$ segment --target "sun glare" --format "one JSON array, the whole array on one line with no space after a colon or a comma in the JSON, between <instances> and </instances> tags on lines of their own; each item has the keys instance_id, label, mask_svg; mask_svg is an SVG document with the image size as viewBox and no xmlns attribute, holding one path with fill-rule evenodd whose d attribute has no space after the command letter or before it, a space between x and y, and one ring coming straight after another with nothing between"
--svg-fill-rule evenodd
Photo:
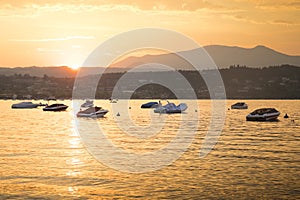
<instances>
[{"instance_id":1,"label":"sun glare","mask_svg":"<svg viewBox=\"0 0 300 200\"><path fill-rule=\"evenodd\" d=\"M76 64L72 64L74 65L70 65L69 67L74 70L78 70L80 66Z\"/></svg>"}]
</instances>

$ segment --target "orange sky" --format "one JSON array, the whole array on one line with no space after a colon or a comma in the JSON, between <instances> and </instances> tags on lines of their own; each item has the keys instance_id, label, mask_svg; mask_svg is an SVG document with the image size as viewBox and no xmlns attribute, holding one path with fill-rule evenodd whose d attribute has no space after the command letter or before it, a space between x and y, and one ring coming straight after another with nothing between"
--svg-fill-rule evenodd
<instances>
[{"instance_id":1,"label":"orange sky","mask_svg":"<svg viewBox=\"0 0 300 200\"><path fill-rule=\"evenodd\" d=\"M31 66L45 66L60 65L77 66L81 64L93 49L107 39L116 34L133 29L147 27L165 28L180 32L194 39L201 45L217 44L246 47L253 47L257 45L264 45L281 52L293 55L300 55L300 0L220 0L154 0L150 1L138 0L77 0L54 0L50 1L36 0L0 0L0 46L1 50L0 59L0 67Z\"/></svg>"}]
</instances>

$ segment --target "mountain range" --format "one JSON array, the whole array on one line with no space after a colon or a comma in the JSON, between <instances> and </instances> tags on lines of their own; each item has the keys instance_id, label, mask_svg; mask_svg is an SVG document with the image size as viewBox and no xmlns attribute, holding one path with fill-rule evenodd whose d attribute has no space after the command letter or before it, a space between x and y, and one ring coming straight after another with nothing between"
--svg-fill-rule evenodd
<instances>
[{"instance_id":1,"label":"mountain range","mask_svg":"<svg viewBox=\"0 0 300 200\"><path fill-rule=\"evenodd\" d=\"M253 48L244 48L233 46L209 45L210 46L203 46L206 51L211 57L218 68L227 68L233 65L238 66L257 67L280 66L278 65L288 64L296 66L300 66L300 56L293 56L284 54L264 46L259 45ZM111 65L107 68L101 67L82 67L80 70L80 76L84 76L92 74L107 72L123 72L133 68L133 67L144 64L149 65L149 70L151 70L151 63L157 63L169 66L177 70L189 70L193 69L191 64L174 53L165 53L167 54L155 55L146 55L139 57L131 56ZM77 72L65 66L59 67L20 67L12 68L0 67L0 74L6 75L21 74L27 74L40 77L46 75L50 77L76 77ZM196 56L196 52L200 49L195 49L179 53L182 55L186 55L190 57Z\"/></svg>"},{"instance_id":2,"label":"mountain range","mask_svg":"<svg viewBox=\"0 0 300 200\"><path fill-rule=\"evenodd\" d=\"M300 66L300 56L292 56L281 53L267 47L259 45L253 48L245 48L230 46L212 45L203 47L210 56L218 68L227 68L233 65L237 65L251 67L260 67L277 66L287 64L296 66ZM123 68L121 67L130 68L138 65L150 63L158 63L173 67L175 69L179 69L183 70L187 69L191 69L191 65L186 61L174 53L155 55L147 55L140 57L129 57L117 63L113 64L113 67ZM196 56L200 49L195 49L178 53L182 55L191 57Z\"/></svg>"}]
</instances>

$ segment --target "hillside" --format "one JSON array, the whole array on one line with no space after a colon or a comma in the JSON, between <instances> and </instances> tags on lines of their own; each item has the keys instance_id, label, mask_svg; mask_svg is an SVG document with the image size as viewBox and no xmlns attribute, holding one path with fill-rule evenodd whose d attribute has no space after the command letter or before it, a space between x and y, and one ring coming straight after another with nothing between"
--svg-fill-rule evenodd
<instances>
[{"instance_id":1,"label":"hillside","mask_svg":"<svg viewBox=\"0 0 300 200\"><path fill-rule=\"evenodd\" d=\"M276 66L287 64L296 66L300 66L300 56L292 56L281 53L264 46L257 46L253 48L246 48L226 46L216 45L211 45L209 46L205 46L204 48L214 61L219 68L227 68L231 66L245 66L255 68L259 67ZM130 56L108 67L110 68L98 67L82 67L80 70L80 76L85 76L104 72L108 73L117 72L123 72L140 65L145 64L147 65L147 70L152 71L157 68L151 63L156 63L168 66L173 68L176 70L192 70L194 69L191 64L174 53L167 53L169 54L153 55L146 55L139 57ZM46 75L49 77L56 77L60 78L69 77L76 77L77 72L65 66L59 67L24 67L8 68L0 67L0 75L9 75L20 74L24 75L27 74L33 76L42 77ZM197 57L200 49L198 49L180 52L180 54L188 57L195 58L201 62L201 58ZM205 70L205 63L203 67Z\"/></svg>"},{"instance_id":2,"label":"hillside","mask_svg":"<svg viewBox=\"0 0 300 200\"><path fill-rule=\"evenodd\" d=\"M279 65L288 64L298 66L300 66L300 56L292 56L281 53L264 46L257 46L253 48L246 48L226 46L216 45L211 45L209 46L204 46L204 48L219 68L226 68L235 65L254 67L279 66ZM168 54L156 55L147 55L140 57L129 57L115 64L111 67L127 68L131 68L138 65L150 63L158 63L173 67L174 69L181 70L188 70L192 69L191 65L183 59L173 52ZM182 55L194 58L200 50L198 49L180 52ZM198 60L202 60L199 57Z\"/></svg>"}]
</instances>

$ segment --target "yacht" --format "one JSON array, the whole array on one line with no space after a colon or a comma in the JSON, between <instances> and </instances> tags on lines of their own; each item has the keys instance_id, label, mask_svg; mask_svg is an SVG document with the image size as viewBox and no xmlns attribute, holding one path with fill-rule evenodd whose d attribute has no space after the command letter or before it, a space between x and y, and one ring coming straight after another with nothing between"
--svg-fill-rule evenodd
<instances>
[{"instance_id":1,"label":"yacht","mask_svg":"<svg viewBox=\"0 0 300 200\"><path fill-rule=\"evenodd\" d=\"M95 118L102 117L107 113L110 111L103 109L100 107L94 106L96 107L90 107L84 110L82 110L77 113L77 117L86 117Z\"/></svg>"},{"instance_id":2,"label":"yacht","mask_svg":"<svg viewBox=\"0 0 300 200\"><path fill-rule=\"evenodd\" d=\"M67 109L68 107L67 105L61 104L56 104L58 103L50 105L49 105L43 108L43 111L63 111Z\"/></svg>"},{"instance_id":3,"label":"yacht","mask_svg":"<svg viewBox=\"0 0 300 200\"><path fill-rule=\"evenodd\" d=\"M181 103L178 105L177 106L173 103L171 103L167 101L168 103L166 105L162 106L160 102L159 103L157 107L155 108L154 112L157 113L165 113L169 114L176 113L181 113L187 109L188 108L187 104L183 103Z\"/></svg>"},{"instance_id":4,"label":"yacht","mask_svg":"<svg viewBox=\"0 0 300 200\"><path fill-rule=\"evenodd\" d=\"M231 104L231 109L248 109L248 105L244 102L238 102L236 103L232 105Z\"/></svg>"},{"instance_id":5,"label":"yacht","mask_svg":"<svg viewBox=\"0 0 300 200\"><path fill-rule=\"evenodd\" d=\"M246 116L246 120L249 121L276 121L278 117L280 114L281 113L274 108L261 108L252 112Z\"/></svg>"}]
</instances>

